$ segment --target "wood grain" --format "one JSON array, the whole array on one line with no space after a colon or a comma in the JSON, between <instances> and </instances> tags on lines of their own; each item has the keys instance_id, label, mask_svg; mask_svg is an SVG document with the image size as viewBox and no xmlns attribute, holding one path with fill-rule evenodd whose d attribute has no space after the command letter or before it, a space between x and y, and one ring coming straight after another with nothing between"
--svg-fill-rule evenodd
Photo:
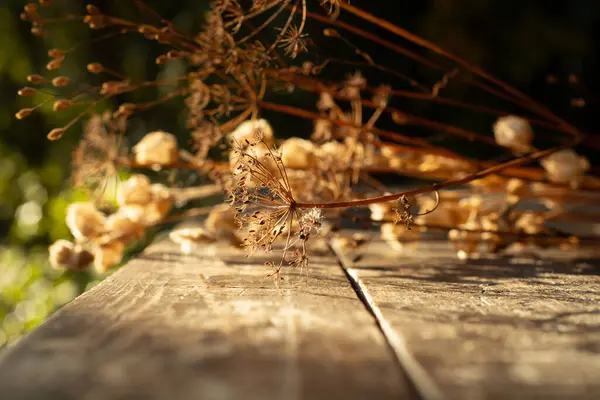
<instances>
[{"instance_id":1,"label":"wood grain","mask_svg":"<svg viewBox=\"0 0 600 400\"><path fill-rule=\"evenodd\" d=\"M401 254L387 250L385 244L374 242L346 256L347 261L362 255L361 260L346 266L384 322L391 327L390 340L401 341L415 360L448 399L599 399L600 395L600 262L598 249L584 249L568 252L553 250L542 251L541 258L525 255L464 261L457 261L447 244L426 243L407 245Z\"/></svg>"},{"instance_id":2,"label":"wood grain","mask_svg":"<svg viewBox=\"0 0 600 400\"><path fill-rule=\"evenodd\" d=\"M292 270L278 286L265 276L270 270L254 259L252 265L236 254L220 253L221 260L197 255L183 256L173 244L163 242L158 244L87 293L67 305L43 325L6 352L0 360L0 397L8 399L283 399L382 399L406 397L409 393L403 377L371 315L367 312L341 271L331 258L317 258L309 271Z\"/></svg>"}]
</instances>

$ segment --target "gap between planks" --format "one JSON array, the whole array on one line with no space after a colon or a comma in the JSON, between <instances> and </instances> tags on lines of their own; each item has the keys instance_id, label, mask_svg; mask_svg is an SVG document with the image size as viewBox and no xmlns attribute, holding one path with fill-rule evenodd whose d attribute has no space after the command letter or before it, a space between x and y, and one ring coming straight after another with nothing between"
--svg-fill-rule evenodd
<instances>
[{"instance_id":1,"label":"gap between planks","mask_svg":"<svg viewBox=\"0 0 600 400\"><path fill-rule=\"evenodd\" d=\"M338 264L358 298L375 321L389 348L397 365L401 372L407 380L409 384L414 396L423 400L443 400L445 397L442 391L425 369L413 356L410 352L403 337L393 329L389 322L388 322L354 269L352 267L353 263L344 253L340 246L334 243L329 243L328 246L337 259Z\"/></svg>"}]
</instances>

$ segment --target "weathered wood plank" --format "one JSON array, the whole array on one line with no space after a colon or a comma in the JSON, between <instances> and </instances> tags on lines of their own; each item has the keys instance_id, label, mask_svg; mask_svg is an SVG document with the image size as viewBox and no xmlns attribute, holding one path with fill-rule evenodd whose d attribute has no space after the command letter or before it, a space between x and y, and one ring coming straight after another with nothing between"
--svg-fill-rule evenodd
<instances>
[{"instance_id":1,"label":"weathered wood plank","mask_svg":"<svg viewBox=\"0 0 600 400\"><path fill-rule=\"evenodd\" d=\"M600 257L597 249L583 249L571 252L562 252L556 249L543 252L543 260L527 256L461 261L455 259L452 250L445 244L425 243L406 246L403 255L390 251L384 243L373 242L349 254L345 258L357 283L380 314L383 323L391 326L390 340L404 342L410 354L444 394L450 399L552 399L600 399ZM347 260L358 259L357 254L363 254L362 259L353 263Z\"/></svg>"},{"instance_id":2,"label":"weathered wood plank","mask_svg":"<svg viewBox=\"0 0 600 400\"><path fill-rule=\"evenodd\" d=\"M173 244L162 242L88 292L67 305L41 327L23 339L0 358L0 398L12 399L323 399L398 398L407 395L407 384L373 319L358 299L341 271L331 258L318 258L308 272L292 271L278 287L264 276L270 271L260 263L248 264L226 262L181 255Z\"/></svg>"}]
</instances>

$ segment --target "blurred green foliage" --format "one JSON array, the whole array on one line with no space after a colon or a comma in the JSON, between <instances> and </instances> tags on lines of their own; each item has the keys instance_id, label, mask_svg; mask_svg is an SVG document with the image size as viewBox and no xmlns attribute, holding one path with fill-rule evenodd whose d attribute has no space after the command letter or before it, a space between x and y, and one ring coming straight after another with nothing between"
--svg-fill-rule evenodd
<instances>
[{"instance_id":1,"label":"blurred green foliage","mask_svg":"<svg viewBox=\"0 0 600 400\"><path fill-rule=\"evenodd\" d=\"M114 40L90 44L90 32L83 24L76 22L62 23L48 29L50 36L41 40L29 34L30 25L18 19L25 1L5 0L0 11L0 338L0 347L42 322L48 315L102 278L87 272L76 273L53 270L47 262L47 245L58 239L71 237L64 223L65 207L80 195L73 192L69 183L70 155L80 136L80 129L72 129L58 142L49 142L44 138L50 129L61 126L74 115L69 113L53 113L50 102L37 113L19 122L13 116L18 110L39 102L45 98L19 98L15 92L26 83L26 75L34 73L46 74L47 49L53 47L66 49L79 45L76 51L69 55L60 72L83 86L97 78L88 74L84 67L88 62L100 61L111 68L142 80L153 78L158 72L164 77L179 74L183 65L173 62L161 71L153 62L161 47L132 34ZM558 112L589 128L596 119L569 107L567 99L579 93L571 87L548 89L545 78L548 73L556 74L563 82L571 72L589 79L588 83L594 83L597 63L592 46L599 33L594 23L600 7L596 0L586 0L543 2L530 0L431 0L415 2L384 0L365 2L352 2L419 34L485 67L553 106ZM183 120L183 102L173 101L131 121L128 133L128 142L133 143L146 132L153 129L164 129L183 137L187 134ZM172 20L179 29L193 33L200 26L206 1L184 0L167 2L156 0L147 3L162 15ZM137 12L132 1L97 1L106 13L132 16ZM82 11L83 2L62 0L59 11ZM134 93L127 101L141 100ZM145 96L152 97L161 93L145 92ZM112 109L114 104L104 104L106 108Z\"/></svg>"}]
</instances>

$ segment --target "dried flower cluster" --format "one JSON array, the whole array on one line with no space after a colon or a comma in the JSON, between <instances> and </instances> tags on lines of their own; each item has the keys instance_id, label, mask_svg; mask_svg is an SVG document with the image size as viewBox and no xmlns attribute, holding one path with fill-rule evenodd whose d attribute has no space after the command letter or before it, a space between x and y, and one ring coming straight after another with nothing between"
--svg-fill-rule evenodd
<instances>
[{"instance_id":1,"label":"dried flower cluster","mask_svg":"<svg viewBox=\"0 0 600 400\"><path fill-rule=\"evenodd\" d=\"M62 64L74 49L50 49L47 75L30 75L19 96L46 95L56 113L76 109L81 111L72 121L47 133L50 140L59 140L84 117L90 117L73 158L73 183L103 190L109 180L128 170L191 170L221 186L231 206L218 205L209 212L202 228L182 228L170 234L185 252L221 241L245 247L249 253L279 251L283 256L272 264L277 274L285 263L305 268L309 261L307 242L328 224L327 236L344 236L339 229L348 218L344 208L370 207L369 223L380 224L381 237L396 249L433 231L443 231L462 257L482 251L497 252L513 244L574 243L570 235L548 229L547 220L569 218L565 205L581 201L580 191L600 189L600 181L586 174L590 164L571 149L582 139L579 131L510 86L460 58L343 0L212 0L201 32L182 33L165 17L149 21L143 16L156 15L142 0L134 2L142 11L138 21L107 14L89 3L84 14L48 19L45 9L51 2L27 3L20 18L32 24L32 34L51 38L53 24L75 19L102 33L102 39L130 32L161 44L166 51L155 58L159 66L179 59L187 68L179 76L140 82L98 61L87 64L87 71L101 78L101 83L82 92L73 90L75 79L60 74ZM165 220L175 204L172 189L138 173L119 185L116 209L107 216L91 203L74 203L66 216L76 244L60 241L49 248L54 265L81 268L93 261L100 272L120 261L125 248L143 235L147 228ZM129 150L124 144L130 118L177 97L184 98L192 147L186 150L173 134L160 130L149 133ZM425 102L432 107L452 107L456 112L485 114L490 128L481 134L453 123L418 115L402 101ZM425 83L384 65L352 43L357 37L433 72L438 80ZM507 109L521 109L522 116L443 95L447 87L454 84L466 85L507 103ZM97 105L148 87L161 88L162 97L139 103L121 103L113 112L95 113ZM275 130L263 116L267 113L284 115L287 126L294 128L297 119L312 120L313 130L300 137L290 137L289 132ZM422 54L342 21L348 13L423 50ZM499 161L477 158L444 146L446 138L473 143L497 153ZM380 180L380 174L411 177L436 182L398 192ZM348 59L315 57L319 41L335 41L350 50ZM300 107L284 100L270 101L267 95L277 93L279 99L301 92L314 98L315 107ZM563 136L553 147L537 148L548 130ZM18 119L27 118L44 103L17 112ZM339 68L345 67L347 74L340 80ZM445 59L430 58L429 50Z\"/></svg>"}]
</instances>

